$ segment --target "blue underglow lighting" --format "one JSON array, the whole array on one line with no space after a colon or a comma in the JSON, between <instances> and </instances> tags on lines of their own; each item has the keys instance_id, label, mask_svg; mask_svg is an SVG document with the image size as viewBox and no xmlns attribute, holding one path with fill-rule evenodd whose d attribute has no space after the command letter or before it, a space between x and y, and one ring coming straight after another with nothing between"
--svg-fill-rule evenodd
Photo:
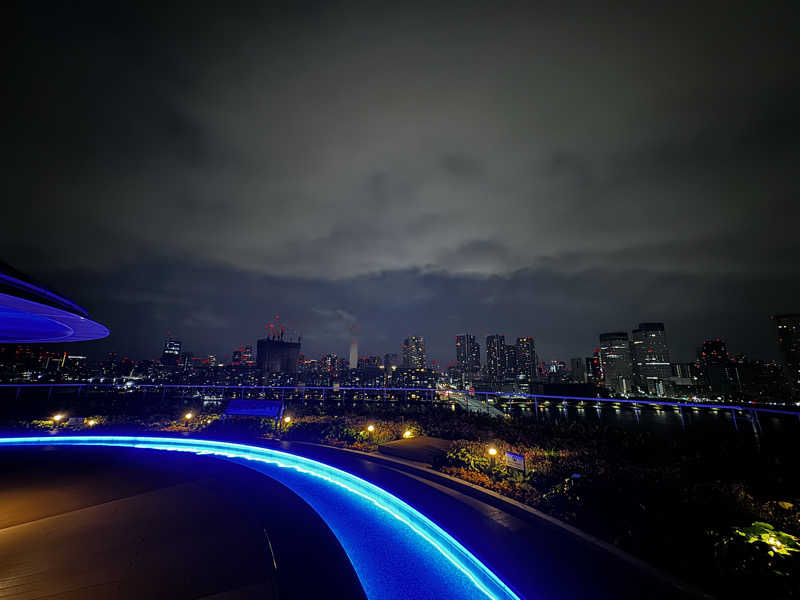
<instances>
[{"instance_id":1,"label":"blue underglow lighting","mask_svg":"<svg viewBox=\"0 0 800 600\"><path fill-rule=\"evenodd\" d=\"M54 307L0 292L0 343L24 343L82 341L102 338L110 335L107 328L82 316Z\"/></svg>"},{"instance_id":2,"label":"blue underglow lighting","mask_svg":"<svg viewBox=\"0 0 800 600\"><path fill-rule=\"evenodd\" d=\"M340 541L351 562L368 598L376 600L440 599L459 600L482 598L493 600L519 600L518 596L487 567L462 545L432 521L403 501L374 484L323 463L277 450L234 443L205 440L133 436L46 436L0 438L0 446L45 445L112 446L188 452L225 458L254 468L279 481L294 491L317 511ZM310 551L313 556L313 540L309 540Z\"/></svg>"}]
</instances>

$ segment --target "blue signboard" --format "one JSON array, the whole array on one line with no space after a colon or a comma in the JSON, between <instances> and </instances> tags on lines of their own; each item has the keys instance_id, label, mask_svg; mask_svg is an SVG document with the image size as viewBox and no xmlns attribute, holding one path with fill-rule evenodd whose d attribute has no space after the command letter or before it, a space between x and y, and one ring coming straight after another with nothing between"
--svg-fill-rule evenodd
<instances>
[{"instance_id":1,"label":"blue signboard","mask_svg":"<svg viewBox=\"0 0 800 600\"><path fill-rule=\"evenodd\" d=\"M232 399L229 404L224 414L228 415L257 416L263 417L276 418L281 414L282 402L278 401L262 400L250 400Z\"/></svg>"},{"instance_id":2,"label":"blue signboard","mask_svg":"<svg viewBox=\"0 0 800 600\"><path fill-rule=\"evenodd\" d=\"M525 472L525 459L523 455L505 451L505 463L507 467Z\"/></svg>"}]
</instances>

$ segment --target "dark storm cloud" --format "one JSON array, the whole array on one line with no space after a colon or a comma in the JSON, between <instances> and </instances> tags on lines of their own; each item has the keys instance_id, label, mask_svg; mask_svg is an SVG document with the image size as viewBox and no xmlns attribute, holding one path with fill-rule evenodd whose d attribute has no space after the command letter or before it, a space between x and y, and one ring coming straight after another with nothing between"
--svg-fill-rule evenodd
<instances>
[{"instance_id":1,"label":"dark storm cloud","mask_svg":"<svg viewBox=\"0 0 800 600\"><path fill-rule=\"evenodd\" d=\"M166 330L180 330L192 347L221 353L261 332L266 316L289 307L314 353L347 342L346 320L361 324L362 350L392 352L407 333L424 334L439 358L449 358L456 329L535 336L545 357L587 353L600 330L632 328L640 320L665 320L674 343L688 359L699 335L725 336L760 355L773 355L766 318L770 312L800 309L796 285L798 203L795 170L800 129L797 53L792 16L782 8L702 4L600 5L457 5L373 7L334 3L300 3L255 11L240 6L74 7L21 15L7 65L12 109L6 111L6 194L0 251L7 261L63 289L107 321L118 348L149 356Z\"/></svg>"}]
</instances>

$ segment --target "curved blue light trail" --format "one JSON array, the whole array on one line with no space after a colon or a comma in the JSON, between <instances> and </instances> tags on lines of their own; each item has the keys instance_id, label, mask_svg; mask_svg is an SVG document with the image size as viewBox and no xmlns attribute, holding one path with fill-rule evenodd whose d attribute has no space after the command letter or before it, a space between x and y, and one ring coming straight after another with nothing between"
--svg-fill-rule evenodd
<instances>
[{"instance_id":1,"label":"curved blue light trail","mask_svg":"<svg viewBox=\"0 0 800 600\"><path fill-rule=\"evenodd\" d=\"M430 598L453 600L479 599L498 600L520 600L518 596L485 565L449 534L410 505L372 483L321 462L272 449L219 441L133 436L44 436L0 438L0 446L48 445L113 446L184 452L222 457L258 470L289 487L317 511L343 546L368 597L372 600L402 600ZM309 540L310 559L313 556L313 540Z\"/></svg>"},{"instance_id":2,"label":"curved blue light trail","mask_svg":"<svg viewBox=\"0 0 800 600\"><path fill-rule=\"evenodd\" d=\"M75 314L59 308L0 292L0 343L26 343L80 341L99 339L110 335L107 328L79 314Z\"/></svg>"}]
</instances>

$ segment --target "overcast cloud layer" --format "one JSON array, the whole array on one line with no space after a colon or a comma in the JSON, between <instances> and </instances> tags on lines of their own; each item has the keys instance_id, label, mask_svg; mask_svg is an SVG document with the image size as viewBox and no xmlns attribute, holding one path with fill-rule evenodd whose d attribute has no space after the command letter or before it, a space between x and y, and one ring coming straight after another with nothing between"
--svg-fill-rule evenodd
<instances>
[{"instance_id":1,"label":"overcast cloud layer","mask_svg":"<svg viewBox=\"0 0 800 600\"><path fill-rule=\"evenodd\" d=\"M451 361L455 333L533 335L544 358L565 358L590 354L600 331L632 329L641 320L664 320L677 358L690 359L704 336L729 338L731 350L771 359L776 352L768 314L800 310L797 176L800 92L794 16L779 9L705 4L635 7L487 5L368 7L334 3L306 4L260 12L224 4L224 9L65 8L52 13L21 15L6 65L12 102L5 114L6 149L0 257L73 297L113 331L111 340L88 347L91 353L115 349L140 357L155 356L168 329L198 354L212 352L226 357L234 345L253 342L273 313L294 320L309 354L347 351L348 324L360 323L363 353L395 352L407 333L425 335L434 358Z\"/></svg>"}]
</instances>

